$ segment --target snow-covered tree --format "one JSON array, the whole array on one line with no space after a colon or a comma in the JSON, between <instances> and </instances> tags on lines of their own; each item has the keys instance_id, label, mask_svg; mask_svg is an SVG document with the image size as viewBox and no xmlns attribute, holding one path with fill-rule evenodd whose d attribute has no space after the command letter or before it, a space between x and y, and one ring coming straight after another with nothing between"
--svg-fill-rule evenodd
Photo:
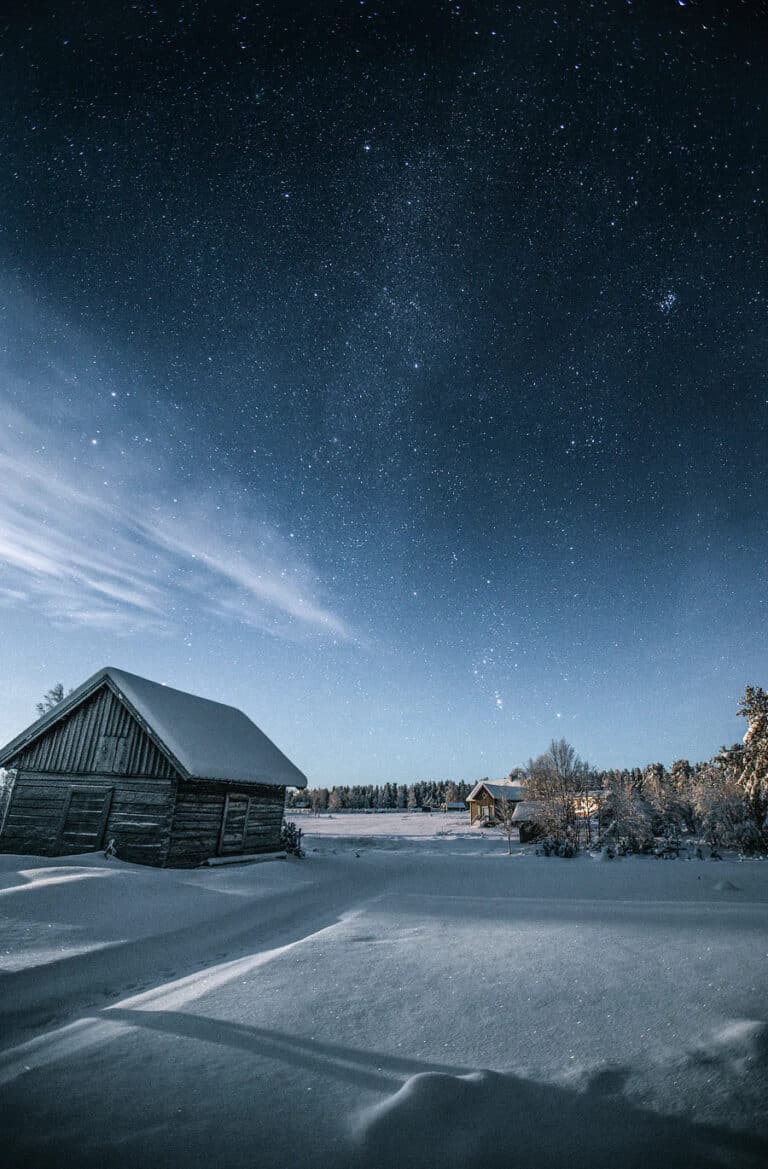
<instances>
[{"instance_id":1,"label":"snow-covered tree","mask_svg":"<svg viewBox=\"0 0 768 1169\"><path fill-rule=\"evenodd\" d=\"M578 805L590 788L591 776L589 765L578 756L573 746L564 739L552 741L548 749L544 754L529 762L525 784L528 798L537 803L539 807L537 819L543 831L557 838L568 838L577 844L583 828L589 836L589 826L578 813Z\"/></svg>"},{"instance_id":2,"label":"snow-covered tree","mask_svg":"<svg viewBox=\"0 0 768 1169\"><path fill-rule=\"evenodd\" d=\"M740 781L738 762L740 752L730 752L724 749L713 762L698 769L693 784L693 800L700 832L710 844L738 848L746 852L758 851L761 846L761 836L750 809L749 800Z\"/></svg>"},{"instance_id":3,"label":"snow-covered tree","mask_svg":"<svg viewBox=\"0 0 768 1169\"><path fill-rule=\"evenodd\" d=\"M644 850L653 844L652 812L642 792L642 775L634 771L614 772L606 789L602 815L603 827L602 840L625 845L634 851Z\"/></svg>"},{"instance_id":4,"label":"snow-covered tree","mask_svg":"<svg viewBox=\"0 0 768 1169\"><path fill-rule=\"evenodd\" d=\"M768 811L768 694L762 688L748 685L738 708L738 714L747 719L748 725L743 742L742 767L739 782L749 800L756 822L761 830L765 830Z\"/></svg>"},{"instance_id":5,"label":"snow-covered tree","mask_svg":"<svg viewBox=\"0 0 768 1169\"><path fill-rule=\"evenodd\" d=\"M508 849L508 855L512 854L511 844L512 838L518 827L518 823L513 820L514 812L517 806L515 802L503 799L495 801L495 815L494 826L502 832L506 837Z\"/></svg>"},{"instance_id":6,"label":"snow-covered tree","mask_svg":"<svg viewBox=\"0 0 768 1169\"><path fill-rule=\"evenodd\" d=\"M669 837L675 836L693 825L694 818L689 792L686 787L686 773L692 771L687 761L677 761L674 772L667 772L663 765L659 763L648 765L643 774L642 793L651 814L653 834Z\"/></svg>"}]
</instances>

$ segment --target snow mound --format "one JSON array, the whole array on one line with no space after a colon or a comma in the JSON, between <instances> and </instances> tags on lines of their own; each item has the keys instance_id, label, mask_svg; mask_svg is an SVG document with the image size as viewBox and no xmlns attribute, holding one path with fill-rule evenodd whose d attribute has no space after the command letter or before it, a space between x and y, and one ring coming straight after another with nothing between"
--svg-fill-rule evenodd
<instances>
[{"instance_id":1,"label":"snow mound","mask_svg":"<svg viewBox=\"0 0 768 1169\"><path fill-rule=\"evenodd\" d=\"M665 1169L710 1169L727 1164L735 1142L731 1133L690 1123L686 1118L665 1116L633 1104L622 1093L625 1069L611 1067L589 1081L581 1091L551 1083L544 1083L486 1070L460 1074L434 1072L414 1074L392 1096L360 1114L355 1129L358 1158L354 1168L379 1169L526 1169L537 1164L553 1169L599 1169L616 1163L617 1150L621 1150L621 1169L647 1169L648 1165L664 1165ZM740 1153L754 1153L754 1144L736 1137ZM758 1151L763 1155L767 1147L761 1143ZM757 1164L749 1158L743 1164Z\"/></svg>"},{"instance_id":2,"label":"snow mound","mask_svg":"<svg viewBox=\"0 0 768 1169\"><path fill-rule=\"evenodd\" d=\"M108 876L107 871L94 868L69 867L24 869L19 870L17 874L5 874L4 888L0 888L0 895L14 895L20 892L34 892L49 886L81 881L85 879Z\"/></svg>"},{"instance_id":3,"label":"snow mound","mask_svg":"<svg viewBox=\"0 0 768 1169\"><path fill-rule=\"evenodd\" d=\"M768 1081L768 1023L762 1020L738 1019L730 1021L712 1033L710 1038L698 1046L692 1056L693 1062L711 1064L730 1064L733 1069L740 1072L748 1070L763 1077Z\"/></svg>"},{"instance_id":4,"label":"snow mound","mask_svg":"<svg viewBox=\"0 0 768 1169\"><path fill-rule=\"evenodd\" d=\"M355 1131L365 1163L371 1167L402 1163L405 1152L414 1167L441 1165L448 1169L489 1164L487 1143L482 1140L483 1131L492 1131L498 1123L495 1113L499 1097L508 1098L506 1077L490 1071L478 1071L460 1075L430 1072L416 1074L409 1078L395 1094L367 1110L359 1118Z\"/></svg>"},{"instance_id":5,"label":"snow mound","mask_svg":"<svg viewBox=\"0 0 768 1169\"><path fill-rule=\"evenodd\" d=\"M722 879L714 884L714 889L719 892L736 892L740 891L740 887L727 879Z\"/></svg>"},{"instance_id":6,"label":"snow mound","mask_svg":"<svg viewBox=\"0 0 768 1169\"><path fill-rule=\"evenodd\" d=\"M759 1019L735 1018L723 1022L686 1049L673 1051L650 1065L634 1068L624 1093L631 1098L642 1100L644 1106L687 1117L699 1126L715 1126L720 1130L714 1138L721 1144L729 1142L740 1154L756 1152L758 1163L768 1164L768 1022ZM730 1137L724 1137L722 1130L725 1125L730 1131Z\"/></svg>"}]
</instances>

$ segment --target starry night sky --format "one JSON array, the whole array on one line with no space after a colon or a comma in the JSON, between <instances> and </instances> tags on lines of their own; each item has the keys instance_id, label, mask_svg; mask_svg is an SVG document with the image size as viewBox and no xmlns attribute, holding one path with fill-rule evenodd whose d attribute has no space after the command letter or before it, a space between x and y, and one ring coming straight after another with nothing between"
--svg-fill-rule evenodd
<instances>
[{"instance_id":1,"label":"starry night sky","mask_svg":"<svg viewBox=\"0 0 768 1169\"><path fill-rule=\"evenodd\" d=\"M734 708L745 682L768 683L768 422L765 203L768 5L758 2L451 3L339 0L305 3L38 2L4 8L0 24L0 640L0 740L26 726L43 691L57 679L72 687L107 663L243 707L316 783L500 776L561 734L600 767L705 757L741 732Z\"/></svg>"}]
</instances>

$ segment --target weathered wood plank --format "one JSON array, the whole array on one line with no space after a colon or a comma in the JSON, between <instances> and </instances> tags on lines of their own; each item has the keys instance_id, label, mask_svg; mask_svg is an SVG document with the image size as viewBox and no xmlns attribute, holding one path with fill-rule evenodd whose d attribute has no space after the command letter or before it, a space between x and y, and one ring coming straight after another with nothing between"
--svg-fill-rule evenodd
<instances>
[{"instance_id":1,"label":"weathered wood plank","mask_svg":"<svg viewBox=\"0 0 768 1169\"><path fill-rule=\"evenodd\" d=\"M221 816L200 818L186 817L180 818L174 818L174 829L180 831L188 830L209 831L218 831L221 821Z\"/></svg>"},{"instance_id":2,"label":"weathered wood plank","mask_svg":"<svg viewBox=\"0 0 768 1169\"><path fill-rule=\"evenodd\" d=\"M60 821L64 806L63 802L44 817L37 812L32 812L14 809L8 812L6 820L6 827L15 823L26 824L38 824L44 827L47 823L56 826Z\"/></svg>"},{"instance_id":3,"label":"weathered wood plank","mask_svg":"<svg viewBox=\"0 0 768 1169\"><path fill-rule=\"evenodd\" d=\"M174 827L173 832L173 840L184 841L198 840L203 841L213 841L214 845L218 839L218 830L214 832L202 832L189 829L182 832L177 832Z\"/></svg>"},{"instance_id":4,"label":"weathered wood plank","mask_svg":"<svg viewBox=\"0 0 768 1169\"><path fill-rule=\"evenodd\" d=\"M71 776L102 772L117 775L136 774L166 779L176 778L176 770L167 757L139 724L106 680L103 685L64 718L19 752L10 764L20 769L39 772L52 771Z\"/></svg>"},{"instance_id":5,"label":"weathered wood plank","mask_svg":"<svg viewBox=\"0 0 768 1169\"><path fill-rule=\"evenodd\" d=\"M15 783L0 844L0 852L28 851L43 855L67 855L102 847L107 840L114 840L119 855L125 859L137 858L136 847L162 856L151 863L163 863L167 850L176 781L146 777L118 777L94 773L84 777L70 777L34 772L20 772ZM112 800L105 818L101 815L111 794ZM104 818L103 831L99 831L99 824Z\"/></svg>"},{"instance_id":6,"label":"weathered wood plank","mask_svg":"<svg viewBox=\"0 0 768 1169\"><path fill-rule=\"evenodd\" d=\"M8 811L0 851L26 851L46 855L62 850L67 854L96 846L98 833L93 824L108 790L113 790L112 801L100 845L114 839L119 856L154 864L196 865L221 849L228 854L274 850L278 845L286 789L209 781L184 781L140 775L117 776L110 771L94 770L86 776L69 776L50 771L20 771ZM89 789L78 797L78 807L71 812L63 836L58 840L66 803L73 787ZM226 801L229 809L225 833L220 834Z\"/></svg>"}]
</instances>

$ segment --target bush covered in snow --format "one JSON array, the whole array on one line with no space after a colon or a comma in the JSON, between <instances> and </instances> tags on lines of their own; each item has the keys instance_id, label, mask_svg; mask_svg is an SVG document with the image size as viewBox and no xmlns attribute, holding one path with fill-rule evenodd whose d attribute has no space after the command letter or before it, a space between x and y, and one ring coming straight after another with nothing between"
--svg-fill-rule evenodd
<instances>
[{"instance_id":1,"label":"bush covered in snow","mask_svg":"<svg viewBox=\"0 0 768 1169\"><path fill-rule=\"evenodd\" d=\"M0 768L0 829L1 829L10 800L13 784L15 777L15 771Z\"/></svg>"},{"instance_id":2,"label":"bush covered in snow","mask_svg":"<svg viewBox=\"0 0 768 1169\"><path fill-rule=\"evenodd\" d=\"M577 852L577 848L575 844L571 839L558 837L553 835L548 835L541 839L538 843L535 850L536 855L547 856L554 856L562 858L573 858Z\"/></svg>"},{"instance_id":3,"label":"bush covered in snow","mask_svg":"<svg viewBox=\"0 0 768 1169\"><path fill-rule=\"evenodd\" d=\"M280 839L280 849L291 855L302 857L304 853L301 847L302 830L292 821L286 821L282 824Z\"/></svg>"}]
</instances>

